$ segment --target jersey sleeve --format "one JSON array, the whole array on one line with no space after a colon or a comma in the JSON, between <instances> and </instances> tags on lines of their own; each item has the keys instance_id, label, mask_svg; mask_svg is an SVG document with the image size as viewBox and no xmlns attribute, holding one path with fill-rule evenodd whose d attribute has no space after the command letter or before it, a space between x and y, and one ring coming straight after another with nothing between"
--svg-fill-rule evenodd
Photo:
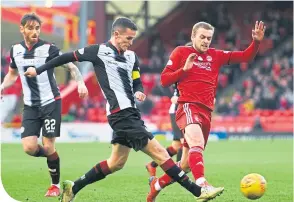
<instances>
[{"instance_id":1,"label":"jersey sleeve","mask_svg":"<svg viewBox=\"0 0 294 202\"><path fill-rule=\"evenodd\" d=\"M52 43L49 49L49 54L48 61L52 59L61 55L62 54L59 48L53 44Z\"/></svg>"},{"instance_id":2,"label":"jersey sleeve","mask_svg":"<svg viewBox=\"0 0 294 202\"><path fill-rule=\"evenodd\" d=\"M253 40L249 46L243 51L229 51L217 50L218 55L218 59L220 60L221 65L235 64L243 62L249 62L253 60L257 54L258 50L259 50L260 42L255 41Z\"/></svg>"},{"instance_id":3,"label":"jersey sleeve","mask_svg":"<svg viewBox=\"0 0 294 202\"><path fill-rule=\"evenodd\" d=\"M96 45L91 45L84 48L79 49L75 51L74 50L74 55L77 61L81 62L85 61L92 62L94 64L98 62L99 60L98 56L99 46L98 44L94 44Z\"/></svg>"},{"instance_id":4,"label":"jersey sleeve","mask_svg":"<svg viewBox=\"0 0 294 202\"><path fill-rule=\"evenodd\" d=\"M175 48L172 52L166 65L166 68L168 68L174 71L175 71L180 68L180 62L181 58L180 49L178 46L177 48Z\"/></svg>"},{"instance_id":5,"label":"jersey sleeve","mask_svg":"<svg viewBox=\"0 0 294 202\"><path fill-rule=\"evenodd\" d=\"M222 65L229 65L232 53L232 51L216 50L217 60L219 60L221 66Z\"/></svg>"},{"instance_id":6,"label":"jersey sleeve","mask_svg":"<svg viewBox=\"0 0 294 202\"><path fill-rule=\"evenodd\" d=\"M15 63L15 61L13 55L13 45L10 50L10 67L14 69L18 68L17 67Z\"/></svg>"},{"instance_id":7,"label":"jersey sleeve","mask_svg":"<svg viewBox=\"0 0 294 202\"><path fill-rule=\"evenodd\" d=\"M135 59L134 66L132 72L133 85L133 89L134 93L138 91L143 92L144 92L144 90L141 80L140 75L139 60L136 54L135 55Z\"/></svg>"}]
</instances>

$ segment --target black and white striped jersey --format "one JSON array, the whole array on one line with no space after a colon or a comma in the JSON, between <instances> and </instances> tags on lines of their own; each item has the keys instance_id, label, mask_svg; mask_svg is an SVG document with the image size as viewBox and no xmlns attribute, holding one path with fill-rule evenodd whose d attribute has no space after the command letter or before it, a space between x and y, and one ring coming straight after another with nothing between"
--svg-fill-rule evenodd
<instances>
[{"instance_id":1,"label":"black and white striped jersey","mask_svg":"<svg viewBox=\"0 0 294 202\"><path fill-rule=\"evenodd\" d=\"M136 108L134 93L138 91L143 92L142 84L140 78L139 67L139 63L138 59L136 55L133 51L128 50L124 52L119 52L110 42L106 42L108 43L98 45L98 44L89 46L78 50L74 52L76 59L81 62L84 61L89 61L93 63L94 68L98 82L107 101L106 108L107 115L117 112L124 109L132 107Z\"/></svg>"},{"instance_id":2,"label":"black and white striped jersey","mask_svg":"<svg viewBox=\"0 0 294 202\"><path fill-rule=\"evenodd\" d=\"M178 104L176 104L172 103L170 107L169 112L171 114L175 114L178 106ZM173 96L175 96L179 97L179 91L177 87L177 83L176 83L174 84L173 85L174 91Z\"/></svg>"},{"instance_id":3,"label":"black and white striped jersey","mask_svg":"<svg viewBox=\"0 0 294 202\"><path fill-rule=\"evenodd\" d=\"M24 41L18 44L13 45L10 51L10 67L18 70L21 80L23 90L24 98L24 104L30 106L43 106L48 104L52 102L56 99L60 99L60 93L58 88L56 82L54 74L54 69L51 69L37 76L38 77L31 78L24 76L24 73L28 67L33 67L37 68L45 63L50 60L60 55L60 50L54 45L40 39L31 49L27 48Z\"/></svg>"}]
</instances>

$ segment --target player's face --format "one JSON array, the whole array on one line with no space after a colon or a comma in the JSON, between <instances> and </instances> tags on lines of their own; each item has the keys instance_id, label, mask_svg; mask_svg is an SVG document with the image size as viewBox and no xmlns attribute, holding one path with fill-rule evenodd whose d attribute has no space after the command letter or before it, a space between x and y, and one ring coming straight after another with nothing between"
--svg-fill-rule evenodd
<instances>
[{"instance_id":1,"label":"player's face","mask_svg":"<svg viewBox=\"0 0 294 202\"><path fill-rule=\"evenodd\" d=\"M20 30L23 35L26 42L26 43L31 44L33 44L37 42L39 38L40 32L40 24L36 21L28 21L25 26L20 26Z\"/></svg>"},{"instance_id":2,"label":"player's face","mask_svg":"<svg viewBox=\"0 0 294 202\"><path fill-rule=\"evenodd\" d=\"M121 51L126 51L133 43L133 41L136 35L136 31L132 30L128 28L123 31L116 31L115 36L116 43L118 47Z\"/></svg>"},{"instance_id":3,"label":"player's face","mask_svg":"<svg viewBox=\"0 0 294 202\"><path fill-rule=\"evenodd\" d=\"M208 50L211 43L214 31L212 30L208 30L203 28L199 28L196 32L191 38L193 45L194 48L201 53L203 53L207 51Z\"/></svg>"}]
</instances>

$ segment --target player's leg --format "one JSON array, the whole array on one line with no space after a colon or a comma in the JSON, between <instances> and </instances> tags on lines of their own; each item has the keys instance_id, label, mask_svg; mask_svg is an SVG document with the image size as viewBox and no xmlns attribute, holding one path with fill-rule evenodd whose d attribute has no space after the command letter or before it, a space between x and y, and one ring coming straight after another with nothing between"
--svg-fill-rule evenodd
<instances>
[{"instance_id":1,"label":"player's leg","mask_svg":"<svg viewBox=\"0 0 294 202\"><path fill-rule=\"evenodd\" d=\"M103 179L108 175L123 168L124 165L127 160L130 151L132 147L129 140L126 139L127 132L130 132L133 137L132 130L125 131L137 125L132 123L132 118L130 115L128 119L122 119L121 117L125 115L124 112L119 112L112 115L108 116L109 123L113 130L111 144L113 144L112 149L112 153L109 159L105 160L101 162L96 165L85 174L74 182L68 180L63 183L63 190L61 198L61 202L68 202L72 201L77 193L83 188L87 185Z\"/></svg>"},{"instance_id":2,"label":"player's leg","mask_svg":"<svg viewBox=\"0 0 294 202\"><path fill-rule=\"evenodd\" d=\"M123 168L128 158L131 148L116 143L112 147L112 151L111 155L107 160L101 161L101 162L97 164L86 173L74 182L68 180L64 182L63 183L63 190L62 194L61 199L62 202L69 202L73 201L74 198L77 193L86 186L95 182L102 180L108 175L113 173Z\"/></svg>"},{"instance_id":3,"label":"player's leg","mask_svg":"<svg viewBox=\"0 0 294 202\"><path fill-rule=\"evenodd\" d=\"M40 132L42 125L42 121L39 116L39 109L36 107L24 106L24 107L22 124L21 131L21 139L24 152L31 156L38 157L46 157L46 152L42 146L38 144L38 137L40 136Z\"/></svg>"},{"instance_id":4,"label":"player's leg","mask_svg":"<svg viewBox=\"0 0 294 202\"><path fill-rule=\"evenodd\" d=\"M43 122L42 131L42 138L43 148L45 149L47 158L47 164L49 172L51 179L51 185L48 189L45 195L47 197L54 197L60 195L60 158L58 152L56 151L55 144L56 137L60 137L61 115L61 100L57 100L41 108Z\"/></svg>"},{"instance_id":5,"label":"player's leg","mask_svg":"<svg viewBox=\"0 0 294 202\"><path fill-rule=\"evenodd\" d=\"M172 142L171 145L166 148L167 151L170 156L171 157L172 157L178 153L178 152L181 148L181 144L180 139L182 135L181 136L181 132L176 124L175 118L175 114L170 114L170 118L174 137ZM154 160L146 165L146 168L150 176L155 176L156 174L156 169L158 165ZM177 156L177 160L178 162L178 158Z\"/></svg>"},{"instance_id":6,"label":"player's leg","mask_svg":"<svg viewBox=\"0 0 294 202\"><path fill-rule=\"evenodd\" d=\"M211 196L216 196L222 193L224 189L223 187L215 188L208 184L208 183L204 176L204 166L203 153L205 146L205 140L203 132L203 128L207 128L206 127L208 123L206 115L201 112L202 109L195 105L191 105L191 108L188 103L184 106L188 119L190 119L190 124L185 126L185 132L184 136L190 148L189 150L188 159L189 166L196 183L198 186L209 188L211 192ZM201 201L206 199L206 195L198 197L198 200Z\"/></svg>"},{"instance_id":7,"label":"player's leg","mask_svg":"<svg viewBox=\"0 0 294 202\"><path fill-rule=\"evenodd\" d=\"M161 190L170 185L174 183L174 181L169 175L165 173L160 177L159 178L153 177L150 178L150 185L151 191L149 192L147 197L152 201L158 194ZM182 155L181 160L182 161L178 161L177 164L185 173L187 173L191 170L189 168L188 159L189 147L185 140L183 139Z\"/></svg>"},{"instance_id":8,"label":"player's leg","mask_svg":"<svg viewBox=\"0 0 294 202\"><path fill-rule=\"evenodd\" d=\"M164 171L167 174L175 181L185 188L195 196L199 196L201 193L201 188L191 181L184 171L179 168L170 157L166 151L163 146L161 146L157 140L153 138L153 139L148 141L148 144L141 150L145 153L155 160L155 161ZM149 197L149 195L148 194L147 200L148 202L154 200L156 196ZM152 189L151 192L153 191Z\"/></svg>"},{"instance_id":9,"label":"player's leg","mask_svg":"<svg viewBox=\"0 0 294 202\"><path fill-rule=\"evenodd\" d=\"M56 150L55 149L55 139L54 137L50 138L43 136L42 140L43 144L44 147L47 152L47 164L49 172L51 179L51 185L48 189L45 195L47 197L52 197L59 196L60 194L60 159L58 154Z\"/></svg>"}]
</instances>

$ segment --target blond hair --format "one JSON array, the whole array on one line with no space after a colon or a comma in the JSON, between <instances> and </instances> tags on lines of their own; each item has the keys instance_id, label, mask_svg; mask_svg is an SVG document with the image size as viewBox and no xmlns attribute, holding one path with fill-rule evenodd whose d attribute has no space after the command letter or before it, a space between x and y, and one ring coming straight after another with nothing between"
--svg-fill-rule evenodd
<instances>
[{"instance_id":1,"label":"blond hair","mask_svg":"<svg viewBox=\"0 0 294 202\"><path fill-rule=\"evenodd\" d=\"M196 33L199 28L203 28L207 30L211 30L214 31L214 27L210 24L205 22L199 22L195 24L192 29L192 34L190 35L195 36Z\"/></svg>"}]
</instances>

